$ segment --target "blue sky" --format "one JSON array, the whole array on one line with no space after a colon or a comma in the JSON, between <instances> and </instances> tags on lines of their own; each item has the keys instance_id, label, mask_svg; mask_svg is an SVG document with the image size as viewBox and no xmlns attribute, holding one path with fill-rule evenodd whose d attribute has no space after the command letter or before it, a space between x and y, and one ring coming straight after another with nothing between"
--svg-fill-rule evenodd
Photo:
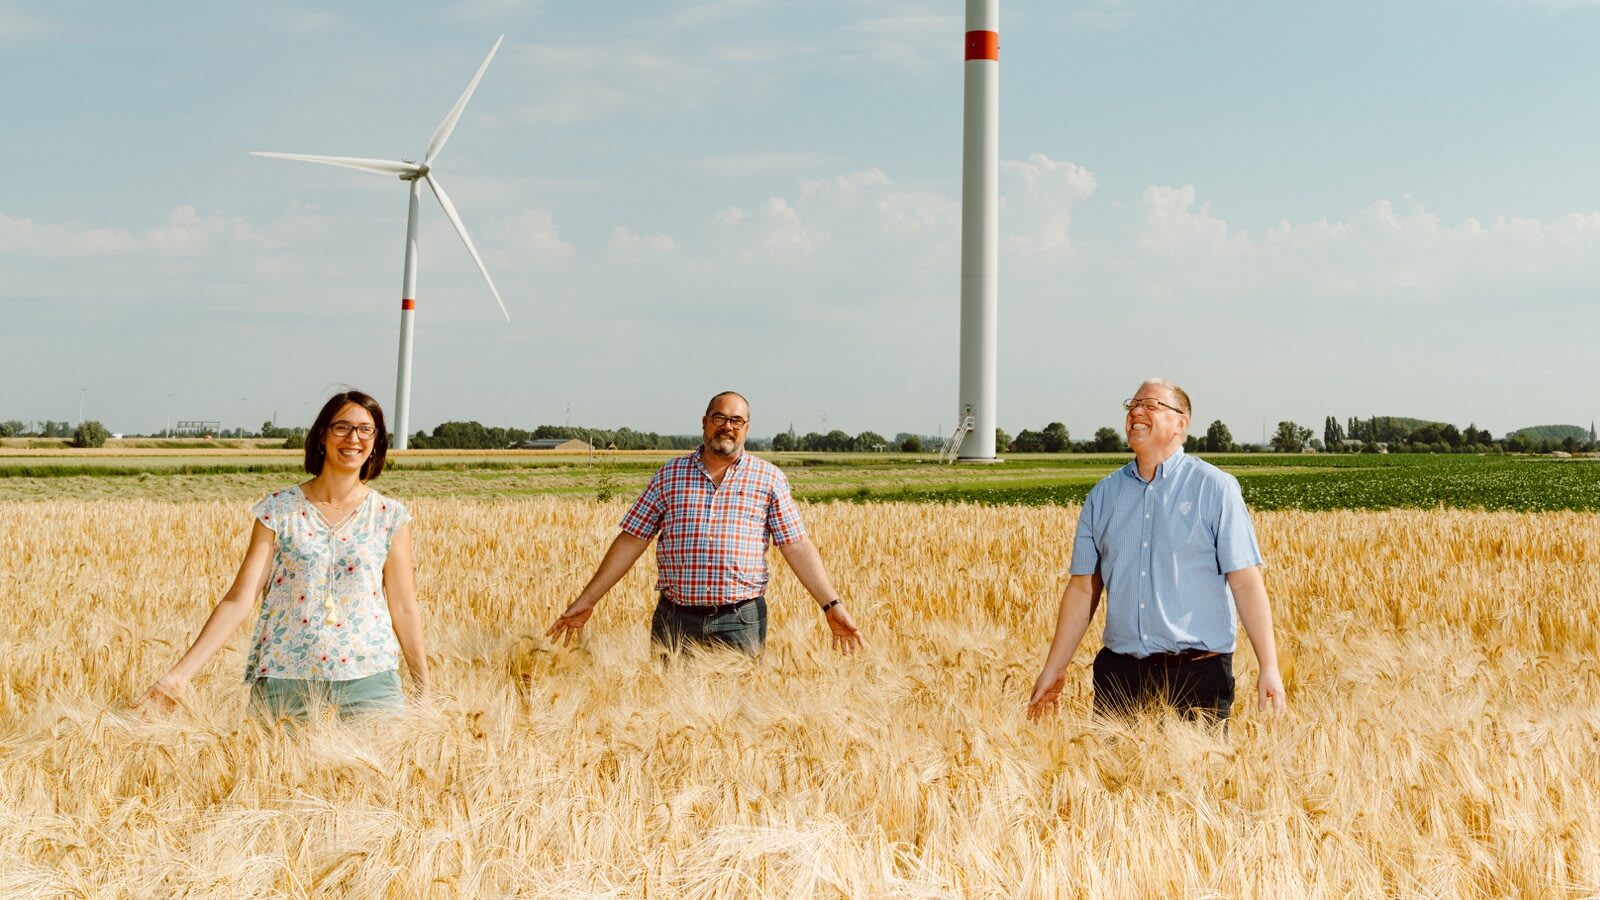
<instances>
[{"instance_id":1,"label":"blue sky","mask_svg":"<svg viewBox=\"0 0 1600 900\"><path fill-rule=\"evenodd\" d=\"M508 326L437 206L424 196L412 423L458 418L512 426L561 421L690 433L707 395L730 386L751 397L757 436L788 428L932 432L953 425L957 375L962 3L828 0L590 3L499 0L338 6L0 2L0 151L8 166L0 206L0 418L75 420L78 407L118 431L157 430L174 418L302 423L336 385L359 385L389 403L393 392L405 207L404 185L382 176L247 156L251 149L415 160L498 34L507 39L436 166L512 311ZM1010 432L1059 419L1078 437L1122 420L1117 404L1147 374L1184 383L1196 401L1194 430L1219 417L1243 440L1283 418L1319 429L1324 415L1414 415L1505 430L1600 417L1588 390L1600 369L1600 3L1527 0L1311 4L1001 0L1000 425Z\"/></svg>"}]
</instances>

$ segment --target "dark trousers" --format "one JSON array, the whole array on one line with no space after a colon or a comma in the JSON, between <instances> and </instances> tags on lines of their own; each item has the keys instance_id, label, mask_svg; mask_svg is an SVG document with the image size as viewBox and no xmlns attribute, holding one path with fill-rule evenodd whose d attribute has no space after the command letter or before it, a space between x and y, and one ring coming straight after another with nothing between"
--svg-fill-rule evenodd
<instances>
[{"instance_id":1,"label":"dark trousers","mask_svg":"<svg viewBox=\"0 0 1600 900\"><path fill-rule=\"evenodd\" d=\"M1169 704L1189 718L1205 717L1220 721L1228 718L1235 695L1231 652L1196 661L1170 656L1139 658L1102 649L1093 660L1093 705L1096 713L1104 715L1128 715L1147 703Z\"/></svg>"},{"instance_id":2,"label":"dark trousers","mask_svg":"<svg viewBox=\"0 0 1600 900\"><path fill-rule=\"evenodd\" d=\"M759 655L763 649L767 630L767 604L763 595L738 603L706 608L675 604L662 595L651 619L651 642L658 651L676 653L692 646L696 647L733 649L754 657Z\"/></svg>"}]
</instances>

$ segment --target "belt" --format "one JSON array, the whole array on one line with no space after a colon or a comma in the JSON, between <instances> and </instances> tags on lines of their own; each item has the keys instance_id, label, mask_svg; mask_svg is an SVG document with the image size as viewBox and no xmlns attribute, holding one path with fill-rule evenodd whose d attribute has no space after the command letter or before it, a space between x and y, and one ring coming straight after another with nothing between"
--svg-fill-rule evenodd
<instances>
[{"instance_id":1,"label":"belt","mask_svg":"<svg viewBox=\"0 0 1600 900\"><path fill-rule=\"evenodd\" d=\"M764 594L733 602L718 604L689 604L679 603L663 593L660 596L661 601L671 606L677 611L699 615L710 616L733 611L762 598Z\"/></svg>"},{"instance_id":2,"label":"belt","mask_svg":"<svg viewBox=\"0 0 1600 900\"><path fill-rule=\"evenodd\" d=\"M1157 653L1144 657L1141 661L1153 664L1169 665L1190 663L1214 658L1224 655L1219 652L1196 649L1188 649L1170 653Z\"/></svg>"}]
</instances>

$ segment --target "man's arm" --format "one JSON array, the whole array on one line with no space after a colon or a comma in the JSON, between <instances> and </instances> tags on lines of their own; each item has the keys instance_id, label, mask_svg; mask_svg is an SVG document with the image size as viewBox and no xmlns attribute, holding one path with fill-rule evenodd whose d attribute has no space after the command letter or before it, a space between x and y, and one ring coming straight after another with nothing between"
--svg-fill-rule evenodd
<instances>
[{"instance_id":1,"label":"man's arm","mask_svg":"<svg viewBox=\"0 0 1600 900\"><path fill-rule=\"evenodd\" d=\"M799 580L820 606L828 604L838 597L815 546L808 538L803 536L798 540L777 546L786 562ZM835 648L846 655L863 646L860 632L844 605L840 603L832 606L825 614Z\"/></svg>"},{"instance_id":2,"label":"man's arm","mask_svg":"<svg viewBox=\"0 0 1600 900\"><path fill-rule=\"evenodd\" d=\"M622 531L614 540L606 552L595 573L576 599L545 633L552 641L559 640L565 647L572 639L581 637L581 632L599 600L623 577L649 546L650 541Z\"/></svg>"},{"instance_id":3,"label":"man's arm","mask_svg":"<svg viewBox=\"0 0 1600 900\"><path fill-rule=\"evenodd\" d=\"M1027 712L1030 721L1038 722L1048 711L1053 710L1064 687L1067 667L1076 652L1098 606L1103 587L1102 576L1097 572L1089 575L1072 575L1062 595L1055 634L1043 668L1034 685Z\"/></svg>"},{"instance_id":4,"label":"man's arm","mask_svg":"<svg viewBox=\"0 0 1600 900\"><path fill-rule=\"evenodd\" d=\"M1259 664L1258 691L1258 707L1275 716L1286 710L1286 694L1278 665L1270 604L1260 566L1250 566L1227 573L1227 580L1234 599L1240 620L1250 640Z\"/></svg>"}]
</instances>

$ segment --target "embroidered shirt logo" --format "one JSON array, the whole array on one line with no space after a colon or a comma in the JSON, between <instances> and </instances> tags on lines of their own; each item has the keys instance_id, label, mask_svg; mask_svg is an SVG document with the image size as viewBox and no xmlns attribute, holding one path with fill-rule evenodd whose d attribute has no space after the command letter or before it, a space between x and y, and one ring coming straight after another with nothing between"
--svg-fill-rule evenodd
<instances>
[{"instance_id":1,"label":"embroidered shirt logo","mask_svg":"<svg viewBox=\"0 0 1600 900\"><path fill-rule=\"evenodd\" d=\"M1181 515L1187 516L1192 512L1193 506L1190 501L1184 500L1186 501L1181 502L1178 509Z\"/></svg>"}]
</instances>

